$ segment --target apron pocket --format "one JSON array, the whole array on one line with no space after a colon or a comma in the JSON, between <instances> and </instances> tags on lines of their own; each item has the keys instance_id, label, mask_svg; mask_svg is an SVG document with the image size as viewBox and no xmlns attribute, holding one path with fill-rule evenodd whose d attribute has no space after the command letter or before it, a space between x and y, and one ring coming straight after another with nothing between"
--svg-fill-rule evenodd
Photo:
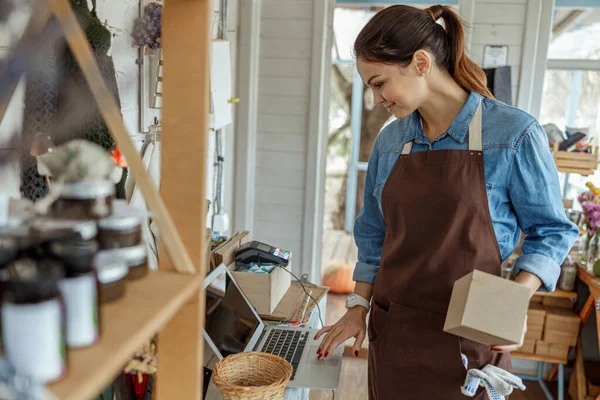
<instances>
[{"instance_id":1,"label":"apron pocket","mask_svg":"<svg viewBox=\"0 0 600 400\"><path fill-rule=\"evenodd\" d=\"M417 369L419 393L428 393L430 398L439 398L444 390L454 394L460 394L460 388L464 382L467 370L462 362L459 337L443 331L446 314L426 311L399 304L393 304L388 319L400 319L405 327L395 339L404 342L405 346L415 349L415 359L412 368ZM443 390L438 392L435 388L430 387L432 382L437 382Z\"/></svg>"},{"instance_id":2,"label":"apron pocket","mask_svg":"<svg viewBox=\"0 0 600 400\"><path fill-rule=\"evenodd\" d=\"M368 332L369 344L374 344L382 337L385 330L387 326L388 316L388 312L381 308L373 301L371 306L371 310L369 315L368 326Z\"/></svg>"}]
</instances>

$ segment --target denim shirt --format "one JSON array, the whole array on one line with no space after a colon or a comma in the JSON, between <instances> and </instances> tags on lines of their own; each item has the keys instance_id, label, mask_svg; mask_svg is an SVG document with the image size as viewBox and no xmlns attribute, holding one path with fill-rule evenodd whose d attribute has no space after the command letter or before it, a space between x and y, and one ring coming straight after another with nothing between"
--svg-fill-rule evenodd
<instances>
[{"instance_id":1,"label":"denim shirt","mask_svg":"<svg viewBox=\"0 0 600 400\"><path fill-rule=\"evenodd\" d=\"M354 273L354 281L373 283L378 272L386 228L381 205L382 192L387 178L394 167L405 143L414 140L411 152L443 150L468 150L468 127L481 98L482 104L482 133L485 179L488 200L492 223L503 262L511 255L518 242L521 230L526 236L522 245L523 255L518 258L514 266L515 276L522 270L537 275L543 282L541 291L554 291L560 272L560 266L570 251L579 233L578 227L567 219L562 201L557 170L548 143L545 131L533 117L521 110L471 92L465 104L446 132L431 143L423 131L420 116L416 111L408 117L394 121L382 130L375 141L368 164L363 207L355 221L354 235L358 250L358 261ZM397 191L412 190L399 185Z\"/></svg>"}]
</instances>

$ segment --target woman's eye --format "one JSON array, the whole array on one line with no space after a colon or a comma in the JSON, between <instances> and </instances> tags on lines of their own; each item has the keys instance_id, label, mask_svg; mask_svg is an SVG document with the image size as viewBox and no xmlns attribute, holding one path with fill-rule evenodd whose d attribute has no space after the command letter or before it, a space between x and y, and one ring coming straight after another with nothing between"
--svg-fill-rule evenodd
<instances>
[{"instance_id":1,"label":"woman's eye","mask_svg":"<svg viewBox=\"0 0 600 400\"><path fill-rule=\"evenodd\" d=\"M373 85L374 87L379 89L380 88L383 86L383 83L377 83Z\"/></svg>"}]
</instances>

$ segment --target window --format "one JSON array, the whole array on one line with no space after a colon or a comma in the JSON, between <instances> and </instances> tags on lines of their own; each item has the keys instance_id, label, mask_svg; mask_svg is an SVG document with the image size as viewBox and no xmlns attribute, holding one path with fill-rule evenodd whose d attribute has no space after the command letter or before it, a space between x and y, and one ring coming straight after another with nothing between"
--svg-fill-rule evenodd
<instances>
[{"instance_id":1,"label":"window","mask_svg":"<svg viewBox=\"0 0 600 400\"><path fill-rule=\"evenodd\" d=\"M543 124L552 123L564 131L570 128L583 128L588 130L588 135L594 146L600 145L600 43L597 39L600 35L600 8L586 8L560 7L555 9L551 40L549 46L547 68L544 84L541 111L539 120ZM585 183L591 180L596 186L600 186L600 172L590 177L573 174L562 174L563 197L575 200L578 194L586 190Z\"/></svg>"}]
</instances>

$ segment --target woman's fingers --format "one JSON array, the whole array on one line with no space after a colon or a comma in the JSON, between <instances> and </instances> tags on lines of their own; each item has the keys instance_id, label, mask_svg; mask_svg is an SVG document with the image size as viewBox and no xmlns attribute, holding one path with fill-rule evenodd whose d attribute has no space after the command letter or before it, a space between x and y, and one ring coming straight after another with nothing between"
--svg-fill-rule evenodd
<instances>
[{"instance_id":1,"label":"woman's fingers","mask_svg":"<svg viewBox=\"0 0 600 400\"><path fill-rule=\"evenodd\" d=\"M511 352L516 350L522 346L520 345L507 345L503 346L492 346L491 349L492 351L503 352L501 353Z\"/></svg>"},{"instance_id":2,"label":"woman's fingers","mask_svg":"<svg viewBox=\"0 0 600 400\"><path fill-rule=\"evenodd\" d=\"M332 330L335 326L333 325L331 326L326 326L324 327L315 334L314 340L318 340L322 335Z\"/></svg>"},{"instance_id":3,"label":"woman's fingers","mask_svg":"<svg viewBox=\"0 0 600 400\"><path fill-rule=\"evenodd\" d=\"M339 329L333 334L331 334L326 337L326 342L322 347L322 351L320 357L326 358L342 343L351 336L346 333L344 329Z\"/></svg>"},{"instance_id":4,"label":"woman's fingers","mask_svg":"<svg viewBox=\"0 0 600 400\"><path fill-rule=\"evenodd\" d=\"M358 356L362 347L363 342L366 336L365 330L361 330L356 337L356 339L353 348L353 353L355 357L359 357Z\"/></svg>"}]
</instances>

